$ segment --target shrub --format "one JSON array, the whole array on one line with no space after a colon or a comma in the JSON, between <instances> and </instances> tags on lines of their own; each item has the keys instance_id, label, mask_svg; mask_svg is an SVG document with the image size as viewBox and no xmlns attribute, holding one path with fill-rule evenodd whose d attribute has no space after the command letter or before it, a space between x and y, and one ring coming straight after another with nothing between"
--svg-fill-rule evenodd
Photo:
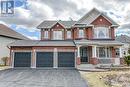
<instances>
[{"instance_id":1,"label":"shrub","mask_svg":"<svg viewBox=\"0 0 130 87\"><path fill-rule=\"evenodd\" d=\"M3 61L5 66L6 66L8 57L3 57L2 60Z\"/></svg>"},{"instance_id":2,"label":"shrub","mask_svg":"<svg viewBox=\"0 0 130 87\"><path fill-rule=\"evenodd\" d=\"M130 55L126 56L124 58L125 63L129 66L130 64Z\"/></svg>"}]
</instances>

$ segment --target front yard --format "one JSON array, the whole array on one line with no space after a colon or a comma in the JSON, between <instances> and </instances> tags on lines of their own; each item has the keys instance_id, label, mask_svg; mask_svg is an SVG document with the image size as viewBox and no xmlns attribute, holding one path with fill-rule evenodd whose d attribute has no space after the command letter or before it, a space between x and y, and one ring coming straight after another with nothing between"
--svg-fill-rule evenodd
<instances>
[{"instance_id":1,"label":"front yard","mask_svg":"<svg viewBox=\"0 0 130 87\"><path fill-rule=\"evenodd\" d=\"M8 66L0 65L0 70L3 70L11 68Z\"/></svg>"},{"instance_id":2,"label":"front yard","mask_svg":"<svg viewBox=\"0 0 130 87\"><path fill-rule=\"evenodd\" d=\"M88 81L89 87L130 87L130 70L126 70L124 71L114 71L100 72L88 72L80 71L81 74L84 79L86 79L87 83Z\"/></svg>"}]
</instances>

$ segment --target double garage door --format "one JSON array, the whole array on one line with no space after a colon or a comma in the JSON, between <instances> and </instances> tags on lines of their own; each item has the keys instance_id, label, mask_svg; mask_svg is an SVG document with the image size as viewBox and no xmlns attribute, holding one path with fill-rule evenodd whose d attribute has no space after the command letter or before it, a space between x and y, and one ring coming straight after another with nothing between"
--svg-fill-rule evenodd
<instances>
[{"instance_id":1,"label":"double garage door","mask_svg":"<svg viewBox=\"0 0 130 87\"><path fill-rule=\"evenodd\" d=\"M53 67L54 63L54 61L58 61L57 62L57 66L60 67L74 67L75 65L75 57L74 52L58 52L57 59L58 60L55 60L53 53L54 54L53 52L36 52L36 67ZM31 52L15 52L14 55L14 67L31 67Z\"/></svg>"}]
</instances>

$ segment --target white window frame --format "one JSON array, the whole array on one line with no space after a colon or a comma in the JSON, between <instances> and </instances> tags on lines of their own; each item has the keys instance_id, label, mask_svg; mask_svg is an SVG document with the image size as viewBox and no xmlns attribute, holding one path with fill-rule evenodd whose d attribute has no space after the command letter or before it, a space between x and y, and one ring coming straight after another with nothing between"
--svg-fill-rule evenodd
<instances>
[{"instance_id":1,"label":"white window frame","mask_svg":"<svg viewBox=\"0 0 130 87\"><path fill-rule=\"evenodd\" d=\"M78 34L79 38L84 38L84 30L83 29L79 29L79 33Z\"/></svg>"},{"instance_id":2,"label":"white window frame","mask_svg":"<svg viewBox=\"0 0 130 87\"><path fill-rule=\"evenodd\" d=\"M71 30L67 30L67 39L71 39L72 38L72 34Z\"/></svg>"},{"instance_id":3,"label":"white window frame","mask_svg":"<svg viewBox=\"0 0 130 87\"><path fill-rule=\"evenodd\" d=\"M104 47L97 47L97 54L98 58L110 58L111 56L111 52L110 48ZM99 49L102 48L103 48L105 52L105 56L104 57L100 57L99 54Z\"/></svg>"},{"instance_id":4,"label":"white window frame","mask_svg":"<svg viewBox=\"0 0 130 87\"><path fill-rule=\"evenodd\" d=\"M109 28L107 27L97 27L95 28L94 29L94 38L97 39L109 39L110 38L109 33ZM105 36L100 36L99 33L103 33L104 35Z\"/></svg>"},{"instance_id":5,"label":"white window frame","mask_svg":"<svg viewBox=\"0 0 130 87\"><path fill-rule=\"evenodd\" d=\"M49 32L45 30L44 33L44 38L47 39L49 38Z\"/></svg>"},{"instance_id":6,"label":"white window frame","mask_svg":"<svg viewBox=\"0 0 130 87\"><path fill-rule=\"evenodd\" d=\"M61 31L53 31L53 40L63 40L63 32Z\"/></svg>"},{"instance_id":7,"label":"white window frame","mask_svg":"<svg viewBox=\"0 0 130 87\"><path fill-rule=\"evenodd\" d=\"M119 48L115 48L116 55L117 59L120 55L120 49Z\"/></svg>"}]
</instances>

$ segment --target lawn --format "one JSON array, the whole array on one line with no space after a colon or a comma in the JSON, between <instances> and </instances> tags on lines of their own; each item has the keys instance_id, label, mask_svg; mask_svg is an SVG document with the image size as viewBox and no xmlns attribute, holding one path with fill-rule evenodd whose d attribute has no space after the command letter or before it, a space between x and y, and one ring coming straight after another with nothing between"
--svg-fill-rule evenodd
<instances>
[{"instance_id":1,"label":"lawn","mask_svg":"<svg viewBox=\"0 0 130 87\"><path fill-rule=\"evenodd\" d=\"M3 70L11 68L8 66L0 65L0 70Z\"/></svg>"},{"instance_id":2,"label":"lawn","mask_svg":"<svg viewBox=\"0 0 130 87\"><path fill-rule=\"evenodd\" d=\"M130 70L126 70L128 71L114 71L100 72L88 72L80 71L80 72L82 76L88 83L90 87L130 87L130 78L129 80L130 76Z\"/></svg>"}]
</instances>

